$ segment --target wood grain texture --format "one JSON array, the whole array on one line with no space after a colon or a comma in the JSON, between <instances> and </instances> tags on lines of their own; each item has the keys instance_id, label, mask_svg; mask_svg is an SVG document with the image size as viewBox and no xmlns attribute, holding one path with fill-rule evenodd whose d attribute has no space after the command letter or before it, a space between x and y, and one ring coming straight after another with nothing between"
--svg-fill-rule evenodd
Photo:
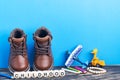
<instances>
[{"instance_id":1,"label":"wood grain texture","mask_svg":"<svg viewBox=\"0 0 120 80\"><path fill-rule=\"evenodd\" d=\"M61 78L48 78L34 79L14 79L17 80L120 80L120 66L111 66L107 67L103 67L107 70L107 73L103 74L98 74L100 75L96 74L98 75L92 74L75 74L66 72L66 76ZM0 69L0 73L1 72L5 73L10 74L8 69ZM0 77L0 80L11 80L9 79L5 79L7 78ZM54 67L54 69L59 69L62 67Z\"/></svg>"}]
</instances>

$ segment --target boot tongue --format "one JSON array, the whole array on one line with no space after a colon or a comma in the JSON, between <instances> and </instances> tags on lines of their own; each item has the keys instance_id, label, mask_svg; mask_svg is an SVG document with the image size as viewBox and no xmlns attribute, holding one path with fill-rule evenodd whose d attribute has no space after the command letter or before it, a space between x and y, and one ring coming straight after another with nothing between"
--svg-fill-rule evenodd
<instances>
[{"instance_id":1,"label":"boot tongue","mask_svg":"<svg viewBox=\"0 0 120 80\"><path fill-rule=\"evenodd\" d=\"M36 38L37 42L41 44L46 45L50 42L48 41L51 40L50 36L42 37L36 36Z\"/></svg>"},{"instance_id":2,"label":"boot tongue","mask_svg":"<svg viewBox=\"0 0 120 80\"><path fill-rule=\"evenodd\" d=\"M21 43L24 39L24 37L20 37L22 38L12 38L13 42L17 44Z\"/></svg>"}]
</instances>

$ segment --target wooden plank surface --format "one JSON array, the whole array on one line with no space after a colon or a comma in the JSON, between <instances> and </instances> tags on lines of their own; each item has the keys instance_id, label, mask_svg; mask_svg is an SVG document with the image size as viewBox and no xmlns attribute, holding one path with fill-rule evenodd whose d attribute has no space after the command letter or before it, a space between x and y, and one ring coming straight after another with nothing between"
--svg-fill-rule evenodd
<instances>
[{"instance_id":1,"label":"wooden plank surface","mask_svg":"<svg viewBox=\"0 0 120 80\"><path fill-rule=\"evenodd\" d=\"M98 75L92 74L75 74L67 72L66 71L66 76L61 78L48 78L34 79L30 78L32 79L14 79L17 80L120 80L120 66L110 66L108 67L104 67L107 71L107 73L103 74L98 74L100 75L96 74ZM0 72L10 74L8 69L0 69ZM0 77L0 80L11 80L9 79L5 79L7 78ZM59 69L62 67L56 67L53 69Z\"/></svg>"}]
</instances>

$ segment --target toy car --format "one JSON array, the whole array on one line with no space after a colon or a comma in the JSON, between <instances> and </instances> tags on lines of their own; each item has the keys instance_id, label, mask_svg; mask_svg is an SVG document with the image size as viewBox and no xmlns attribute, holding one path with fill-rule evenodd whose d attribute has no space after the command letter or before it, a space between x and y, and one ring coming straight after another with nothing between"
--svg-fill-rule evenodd
<instances>
[{"instance_id":1,"label":"toy car","mask_svg":"<svg viewBox=\"0 0 120 80\"><path fill-rule=\"evenodd\" d=\"M92 60L90 64L88 65L91 66L97 67L101 67L105 66L105 64L104 60L98 60L100 59L96 57L98 56L96 56L98 51L96 47L95 49L92 50L94 51L90 52L94 55Z\"/></svg>"}]
</instances>

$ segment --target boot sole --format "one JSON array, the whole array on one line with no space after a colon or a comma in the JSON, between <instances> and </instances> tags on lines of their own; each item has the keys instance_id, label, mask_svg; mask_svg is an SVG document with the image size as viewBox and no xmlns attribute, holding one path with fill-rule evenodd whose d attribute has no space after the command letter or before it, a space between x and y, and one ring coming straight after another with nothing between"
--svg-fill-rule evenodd
<instances>
[{"instance_id":1,"label":"boot sole","mask_svg":"<svg viewBox=\"0 0 120 80\"><path fill-rule=\"evenodd\" d=\"M8 68L11 73L17 72L15 70L10 67L10 64ZM24 70L24 72L30 71L30 66L29 64L26 70ZM23 72L23 71L19 71L22 72Z\"/></svg>"},{"instance_id":2,"label":"boot sole","mask_svg":"<svg viewBox=\"0 0 120 80\"><path fill-rule=\"evenodd\" d=\"M41 70L37 69L33 63L33 70L36 71L43 71ZM50 68L47 70L52 70L53 68L53 63Z\"/></svg>"}]
</instances>

